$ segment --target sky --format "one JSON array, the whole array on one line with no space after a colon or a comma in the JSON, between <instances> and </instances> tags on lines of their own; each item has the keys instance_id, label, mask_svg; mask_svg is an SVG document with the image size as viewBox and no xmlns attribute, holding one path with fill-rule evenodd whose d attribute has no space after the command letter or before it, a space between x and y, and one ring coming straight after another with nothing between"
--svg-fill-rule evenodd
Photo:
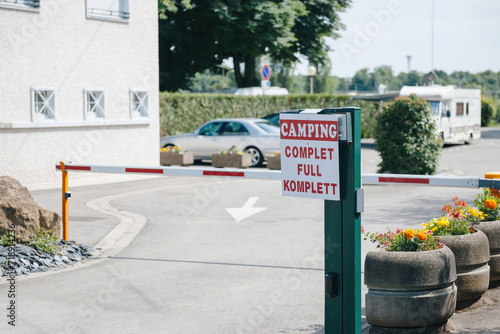
<instances>
[{"instance_id":1,"label":"sky","mask_svg":"<svg viewBox=\"0 0 500 334\"><path fill-rule=\"evenodd\" d=\"M329 53L333 68L331 74L340 77L352 77L358 69L367 68L371 70L382 65L390 65L395 75L408 71L408 62L407 55L411 56L410 69L426 73L433 69L443 70L448 73L455 71L467 71L475 73L487 70L500 71L500 0L352 0L352 6L339 16L347 29L340 31L341 37L335 40L328 39L327 43L333 51ZM296 69L302 74L306 74L307 61L303 61ZM432 29L432 10L434 6L434 29Z\"/></svg>"}]
</instances>

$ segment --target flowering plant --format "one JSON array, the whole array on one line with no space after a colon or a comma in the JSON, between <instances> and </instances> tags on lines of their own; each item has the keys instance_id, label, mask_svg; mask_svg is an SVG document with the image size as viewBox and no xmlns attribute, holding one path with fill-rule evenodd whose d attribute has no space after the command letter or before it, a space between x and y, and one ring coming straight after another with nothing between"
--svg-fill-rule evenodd
<instances>
[{"instance_id":1,"label":"flowering plant","mask_svg":"<svg viewBox=\"0 0 500 334\"><path fill-rule=\"evenodd\" d=\"M245 152L241 150L237 150L235 145L232 146L228 149L230 150L222 150L218 153L221 154L232 154L241 155L245 154Z\"/></svg>"},{"instance_id":2,"label":"flowering plant","mask_svg":"<svg viewBox=\"0 0 500 334\"><path fill-rule=\"evenodd\" d=\"M161 152L172 152L183 153L183 151L180 147L176 146L169 146L167 147L163 147L161 150Z\"/></svg>"},{"instance_id":3,"label":"flowering plant","mask_svg":"<svg viewBox=\"0 0 500 334\"><path fill-rule=\"evenodd\" d=\"M499 199L493 196L489 188L483 188L483 194L478 194L477 197L472 201L477 208L484 213L485 218L482 220L489 221L494 221L500 219L500 207L498 203Z\"/></svg>"},{"instance_id":4,"label":"flowering plant","mask_svg":"<svg viewBox=\"0 0 500 334\"><path fill-rule=\"evenodd\" d=\"M463 235L476 232L476 230L471 227L471 223L475 223L484 220L485 216L483 212L477 209L467 206L466 202L459 200L456 196L452 198L454 205L444 205L442 209L444 215L438 218L433 218L430 222L422 224L426 229L431 231L433 235L439 236L454 235Z\"/></svg>"},{"instance_id":5,"label":"flowering plant","mask_svg":"<svg viewBox=\"0 0 500 334\"><path fill-rule=\"evenodd\" d=\"M432 235L432 232L428 230L416 229L418 230L410 229L403 230L398 228L396 232L392 232L389 228L387 233L365 233L363 226L361 232L365 235L364 240L370 239L371 242L378 243L377 247L385 248L389 251L422 251L439 249L445 246L441 243L438 237Z\"/></svg>"}]
</instances>

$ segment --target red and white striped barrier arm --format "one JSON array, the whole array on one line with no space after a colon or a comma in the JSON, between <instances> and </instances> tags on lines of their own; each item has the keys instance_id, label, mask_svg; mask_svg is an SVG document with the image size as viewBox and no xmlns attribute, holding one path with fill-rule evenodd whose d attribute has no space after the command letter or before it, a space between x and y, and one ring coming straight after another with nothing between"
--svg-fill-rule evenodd
<instances>
[{"instance_id":1,"label":"red and white striped barrier arm","mask_svg":"<svg viewBox=\"0 0 500 334\"><path fill-rule=\"evenodd\" d=\"M75 164L69 163L65 165L66 171L90 172L101 173L116 173L139 174L165 175L180 176L211 176L259 179L270 179L281 180L281 171L277 170L263 170L227 168L218 168L178 167L154 167L132 166L101 165L81 164ZM60 164L56 164L56 169L60 170L61 168Z\"/></svg>"},{"instance_id":2,"label":"red and white striped barrier arm","mask_svg":"<svg viewBox=\"0 0 500 334\"><path fill-rule=\"evenodd\" d=\"M480 179L479 177L459 176L411 175L399 174L373 174L367 173L362 175L362 184L402 184L423 185L447 187L455 187L478 188Z\"/></svg>"},{"instance_id":3,"label":"red and white striped barrier arm","mask_svg":"<svg viewBox=\"0 0 500 334\"><path fill-rule=\"evenodd\" d=\"M281 171L277 170L248 169L201 167L154 167L130 166L80 164L67 163L65 166L66 171L90 172L101 173L119 173L142 174L184 176L197 176L230 177L256 179L281 180ZM362 176L362 184L393 184L422 185L446 187L460 187L471 188L488 187L496 189L500 189L500 179L486 179L477 177L465 176L406 175L404 174L376 174L364 173ZM61 166L57 164L56 169L60 170Z\"/></svg>"}]
</instances>

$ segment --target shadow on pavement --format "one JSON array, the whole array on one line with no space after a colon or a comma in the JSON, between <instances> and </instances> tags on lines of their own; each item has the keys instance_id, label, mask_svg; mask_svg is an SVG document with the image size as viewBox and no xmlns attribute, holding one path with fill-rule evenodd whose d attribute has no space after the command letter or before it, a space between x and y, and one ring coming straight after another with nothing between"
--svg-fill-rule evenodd
<instances>
[{"instance_id":1,"label":"shadow on pavement","mask_svg":"<svg viewBox=\"0 0 500 334\"><path fill-rule=\"evenodd\" d=\"M363 143L362 141L361 146L361 148L364 149L368 149L375 150L376 146L376 144L374 143Z\"/></svg>"}]
</instances>

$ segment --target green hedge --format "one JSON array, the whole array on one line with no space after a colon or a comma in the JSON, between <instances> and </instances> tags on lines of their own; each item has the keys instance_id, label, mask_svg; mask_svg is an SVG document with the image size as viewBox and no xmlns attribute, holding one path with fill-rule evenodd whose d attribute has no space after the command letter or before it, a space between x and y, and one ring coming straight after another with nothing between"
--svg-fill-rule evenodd
<instances>
[{"instance_id":1,"label":"green hedge","mask_svg":"<svg viewBox=\"0 0 500 334\"><path fill-rule=\"evenodd\" d=\"M349 97L345 95L325 95L321 94L274 96L245 96L213 94L173 93L161 92L160 97L160 116L161 136L191 132L206 121L217 118L240 117L252 117L259 118L272 113L287 110L311 108L319 109L349 106ZM353 100L351 105L362 109L361 131L362 137L372 137L374 133L375 117L378 110L377 104L370 102Z\"/></svg>"}]
</instances>

